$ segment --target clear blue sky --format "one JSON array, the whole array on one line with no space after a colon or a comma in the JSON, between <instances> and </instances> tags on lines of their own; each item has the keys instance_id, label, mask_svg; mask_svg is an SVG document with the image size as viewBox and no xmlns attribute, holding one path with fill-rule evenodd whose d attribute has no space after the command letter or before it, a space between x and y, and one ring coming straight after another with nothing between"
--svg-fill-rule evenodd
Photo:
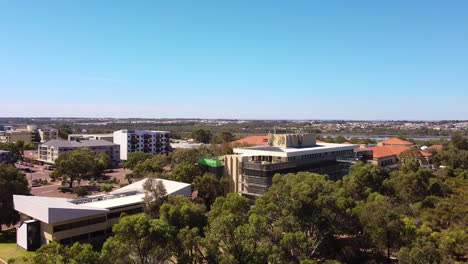
<instances>
[{"instance_id":1,"label":"clear blue sky","mask_svg":"<svg viewBox=\"0 0 468 264\"><path fill-rule=\"evenodd\" d=\"M351 119L468 119L468 1L433 1L429 0L413 1L333 1L256 0L118 1L111 0L49 1L0 0L0 116L172 117L228 118Z\"/></svg>"}]
</instances>

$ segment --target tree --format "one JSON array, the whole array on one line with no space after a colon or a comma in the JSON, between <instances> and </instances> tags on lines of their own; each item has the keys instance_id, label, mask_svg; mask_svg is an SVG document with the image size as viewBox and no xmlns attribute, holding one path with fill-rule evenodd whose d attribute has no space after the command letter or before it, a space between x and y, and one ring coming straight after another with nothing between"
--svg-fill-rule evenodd
<instances>
[{"instance_id":1,"label":"tree","mask_svg":"<svg viewBox=\"0 0 468 264\"><path fill-rule=\"evenodd\" d=\"M161 206L166 198L167 192L164 185L160 180L153 178L149 178L144 182L143 188L145 192L144 201L144 208L146 213L153 218L159 217L159 210Z\"/></svg>"},{"instance_id":2,"label":"tree","mask_svg":"<svg viewBox=\"0 0 468 264\"><path fill-rule=\"evenodd\" d=\"M139 214L123 217L113 228L114 236L107 239L103 246L101 253L101 260L106 263L121 264L131 263L138 264L143 264L166 263L172 257L171 245L174 232L168 224L158 219L151 219L147 214Z\"/></svg>"},{"instance_id":3,"label":"tree","mask_svg":"<svg viewBox=\"0 0 468 264\"><path fill-rule=\"evenodd\" d=\"M153 157L153 155L149 153L146 153L141 151L137 151L135 152L131 152L128 156L127 160L123 163L125 167L133 170L137 164L138 164L144 161Z\"/></svg>"},{"instance_id":4,"label":"tree","mask_svg":"<svg viewBox=\"0 0 468 264\"><path fill-rule=\"evenodd\" d=\"M308 259L314 259L325 253L328 244L332 244L339 235L344 233L347 228L345 212L350 209L350 205L345 198L339 195L334 182L327 180L325 176L307 172L300 172L296 174L274 175L273 184L267 192L257 200L255 205L252 209L250 220L256 219L256 230L262 232L262 236L270 246L269 253L269 260L275 263L299 263Z\"/></svg>"},{"instance_id":5,"label":"tree","mask_svg":"<svg viewBox=\"0 0 468 264\"><path fill-rule=\"evenodd\" d=\"M17 141L13 143L11 142L4 143L0 143L0 149L9 151L11 156L10 158L12 163L16 162L22 158L24 150L33 150L38 148L33 144L28 142L26 142L26 143L22 141Z\"/></svg>"},{"instance_id":6,"label":"tree","mask_svg":"<svg viewBox=\"0 0 468 264\"><path fill-rule=\"evenodd\" d=\"M5 164L0 164L0 225L11 225L16 223L19 219L18 213L14 210L13 203L13 195L28 195L29 193L28 182L24 174L16 169L13 165Z\"/></svg>"},{"instance_id":7,"label":"tree","mask_svg":"<svg viewBox=\"0 0 468 264\"><path fill-rule=\"evenodd\" d=\"M197 197L202 199L207 208L210 208L212 204L213 204L217 197L224 195L224 189L221 183L216 176L210 173L206 173L202 176L199 176L194 179L193 184L194 188L197 192Z\"/></svg>"},{"instance_id":8,"label":"tree","mask_svg":"<svg viewBox=\"0 0 468 264\"><path fill-rule=\"evenodd\" d=\"M209 226L207 236L207 259L209 259L209 263L216 263L220 261L223 263L237 263L241 264L248 263L266 263L266 258L258 251L261 240L253 225L249 224L249 211L251 204L248 199L237 194L232 193L225 197L221 197L217 198L209 213Z\"/></svg>"},{"instance_id":9,"label":"tree","mask_svg":"<svg viewBox=\"0 0 468 264\"><path fill-rule=\"evenodd\" d=\"M203 157L202 153L201 153L200 149L177 149L172 153L171 158L171 162L173 167L178 164L184 163L195 164L197 163L199 159Z\"/></svg>"},{"instance_id":10,"label":"tree","mask_svg":"<svg viewBox=\"0 0 468 264\"><path fill-rule=\"evenodd\" d=\"M176 228L176 230L180 230L186 227L193 228L195 227L202 231L207 224L206 209L205 205L193 203L189 198L183 196L177 195L179 196L169 196L168 201L163 204L160 208L160 219L163 221Z\"/></svg>"},{"instance_id":11,"label":"tree","mask_svg":"<svg viewBox=\"0 0 468 264\"><path fill-rule=\"evenodd\" d=\"M218 136L216 141L219 143L229 143L235 140L235 135L228 131L222 131Z\"/></svg>"},{"instance_id":12,"label":"tree","mask_svg":"<svg viewBox=\"0 0 468 264\"><path fill-rule=\"evenodd\" d=\"M56 169L52 172L50 176L54 179L58 179L62 180L62 183L68 183L70 188L73 188L73 184L76 180L78 183L82 180L90 179L95 176L96 168L96 162L94 153L90 150L86 148L80 148L63 154L58 157L55 162Z\"/></svg>"},{"instance_id":13,"label":"tree","mask_svg":"<svg viewBox=\"0 0 468 264\"><path fill-rule=\"evenodd\" d=\"M30 263L39 264L97 264L101 263L99 258L100 256L98 252L94 251L90 244L81 244L77 242L71 246L64 246L53 240L52 242L44 245L39 249L35 253L32 257L28 258Z\"/></svg>"},{"instance_id":14,"label":"tree","mask_svg":"<svg viewBox=\"0 0 468 264\"><path fill-rule=\"evenodd\" d=\"M456 133L451 136L451 145L457 149L460 150L468 150L468 140L463 136L459 133Z\"/></svg>"},{"instance_id":15,"label":"tree","mask_svg":"<svg viewBox=\"0 0 468 264\"><path fill-rule=\"evenodd\" d=\"M101 152L96 159L96 174L101 175L105 170L110 168L112 166L112 162L107 154Z\"/></svg>"},{"instance_id":16,"label":"tree","mask_svg":"<svg viewBox=\"0 0 468 264\"><path fill-rule=\"evenodd\" d=\"M208 142L209 144L212 139L212 134L210 130L198 129L192 133L192 138L196 141L198 142L207 144Z\"/></svg>"},{"instance_id":17,"label":"tree","mask_svg":"<svg viewBox=\"0 0 468 264\"><path fill-rule=\"evenodd\" d=\"M364 227L364 231L376 245L381 246L386 249L387 261L390 262L391 250L402 244L401 243L404 238L404 225L399 214L396 210L394 206L387 197L381 196L377 196L374 200L363 204L355 209Z\"/></svg>"},{"instance_id":18,"label":"tree","mask_svg":"<svg viewBox=\"0 0 468 264\"><path fill-rule=\"evenodd\" d=\"M62 124L57 127L58 131L58 136L59 138L67 140L68 139L68 135L73 133L73 130L72 125L68 124Z\"/></svg>"},{"instance_id":19,"label":"tree","mask_svg":"<svg viewBox=\"0 0 468 264\"><path fill-rule=\"evenodd\" d=\"M386 171L374 165L366 164L360 162L353 165L350 169L350 173L343 178L343 186L347 195L348 195L357 201L359 201L367 199L368 195L374 192L381 192L382 186L384 180L388 175Z\"/></svg>"},{"instance_id":20,"label":"tree","mask_svg":"<svg viewBox=\"0 0 468 264\"><path fill-rule=\"evenodd\" d=\"M198 167L196 165L188 163L180 163L182 164L177 164L174 168L171 177L176 181L178 181L186 183L192 183L195 177L199 176L200 175L200 171Z\"/></svg>"},{"instance_id":21,"label":"tree","mask_svg":"<svg viewBox=\"0 0 468 264\"><path fill-rule=\"evenodd\" d=\"M142 161L137 164L133 169L133 172L136 178L143 178L146 174L157 173L163 173L164 171L164 167L170 164L170 159L168 156L164 155L155 155L150 158Z\"/></svg>"}]
</instances>

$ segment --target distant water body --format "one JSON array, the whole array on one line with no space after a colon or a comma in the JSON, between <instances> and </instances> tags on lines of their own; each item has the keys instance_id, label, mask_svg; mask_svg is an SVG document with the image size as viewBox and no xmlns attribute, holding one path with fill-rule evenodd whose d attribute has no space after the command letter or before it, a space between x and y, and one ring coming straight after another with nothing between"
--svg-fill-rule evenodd
<instances>
[{"instance_id":1,"label":"distant water body","mask_svg":"<svg viewBox=\"0 0 468 264\"><path fill-rule=\"evenodd\" d=\"M342 134L344 135L336 134L320 134L321 137L335 137L342 136L348 139L353 138L367 138L378 141L382 141L388 139L392 137L397 137L397 135L387 135L383 136L367 135L356 135ZM422 136L420 137L416 136L414 137L407 137L410 139L426 141L431 140L437 140L441 139L450 140L450 136L434 136L426 137Z\"/></svg>"}]
</instances>

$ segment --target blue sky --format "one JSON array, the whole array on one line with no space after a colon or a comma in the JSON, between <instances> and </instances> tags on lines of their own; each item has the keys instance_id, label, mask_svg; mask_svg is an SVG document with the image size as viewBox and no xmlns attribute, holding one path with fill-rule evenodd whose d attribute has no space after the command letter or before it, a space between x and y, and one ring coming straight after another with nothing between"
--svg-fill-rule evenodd
<instances>
[{"instance_id":1,"label":"blue sky","mask_svg":"<svg viewBox=\"0 0 468 264\"><path fill-rule=\"evenodd\" d=\"M40 1L0 0L0 112L1 116L173 117L276 119L468 119L468 1L345 1L275 1L220 0L204 1L110 1Z\"/></svg>"}]
</instances>

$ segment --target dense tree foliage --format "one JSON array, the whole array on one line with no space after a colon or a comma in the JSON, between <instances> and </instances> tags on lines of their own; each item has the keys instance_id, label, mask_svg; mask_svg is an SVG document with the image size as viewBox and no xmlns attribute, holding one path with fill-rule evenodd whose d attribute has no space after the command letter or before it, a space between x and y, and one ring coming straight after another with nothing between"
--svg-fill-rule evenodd
<instances>
[{"instance_id":1,"label":"dense tree foliage","mask_svg":"<svg viewBox=\"0 0 468 264\"><path fill-rule=\"evenodd\" d=\"M462 162L450 163L453 150L463 154L463 142L451 143L447 149L437 153L435 159L442 164L450 164L433 172L421 167L409 152L407 161L401 164L397 170L389 171L369 164L359 163L353 165L349 174L339 181L331 181L326 176L307 172L274 176L272 186L265 194L253 201L237 194L225 194L221 191L219 179L213 175L207 174L193 178L194 188L198 193L197 199L170 196L160 201L153 211L159 209L157 214L149 213L123 217L114 228L115 235L106 241L100 253L100 260L109 263L287 263L380 263L387 262L414 263L461 263L467 261L468 243L468 173L461 156ZM191 150L178 153L176 163L172 156L171 164L176 167L194 165L195 160L189 153L198 155L202 150Z\"/></svg>"},{"instance_id":2,"label":"dense tree foliage","mask_svg":"<svg viewBox=\"0 0 468 264\"><path fill-rule=\"evenodd\" d=\"M4 143L0 143L0 150L4 150L9 151L11 156L11 160L9 160L13 163L18 161L22 159L23 154L24 150L37 150L37 147L33 144L28 142L18 141L17 142L11 143L12 142Z\"/></svg>"},{"instance_id":3,"label":"dense tree foliage","mask_svg":"<svg viewBox=\"0 0 468 264\"><path fill-rule=\"evenodd\" d=\"M133 152L129 153L127 159L124 163L124 165L125 167L133 170L137 164L138 164L144 161L153 157L153 155L149 153L147 153L140 151L135 151L137 152Z\"/></svg>"},{"instance_id":4,"label":"dense tree foliage","mask_svg":"<svg viewBox=\"0 0 468 264\"><path fill-rule=\"evenodd\" d=\"M201 143L206 143L204 144L210 143L213 138L213 136L210 130L198 129L194 131L193 130L192 135L191 135L194 140Z\"/></svg>"},{"instance_id":5,"label":"dense tree foliage","mask_svg":"<svg viewBox=\"0 0 468 264\"><path fill-rule=\"evenodd\" d=\"M28 182L24 174L16 169L13 165L5 164L0 164L0 225L10 225L15 224L19 220L19 216L17 212L13 207L13 195L28 195L29 193Z\"/></svg>"},{"instance_id":6,"label":"dense tree foliage","mask_svg":"<svg viewBox=\"0 0 468 264\"><path fill-rule=\"evenodd\" d=\"M54 179L60 179L64 185L66 182L69 186L69 188L73 188L73 184L75 181L79 183L82 180L86 180L100 176L98 168L98 164L103 164L102 157L97 158L94 153L90 150L86 148L79 148L79 149L68 152L61 155L56 159L55 163L56 169L52 172L51 177ZM106 161L103 162L107 163Z\"/></svg>"}]
</instances>

